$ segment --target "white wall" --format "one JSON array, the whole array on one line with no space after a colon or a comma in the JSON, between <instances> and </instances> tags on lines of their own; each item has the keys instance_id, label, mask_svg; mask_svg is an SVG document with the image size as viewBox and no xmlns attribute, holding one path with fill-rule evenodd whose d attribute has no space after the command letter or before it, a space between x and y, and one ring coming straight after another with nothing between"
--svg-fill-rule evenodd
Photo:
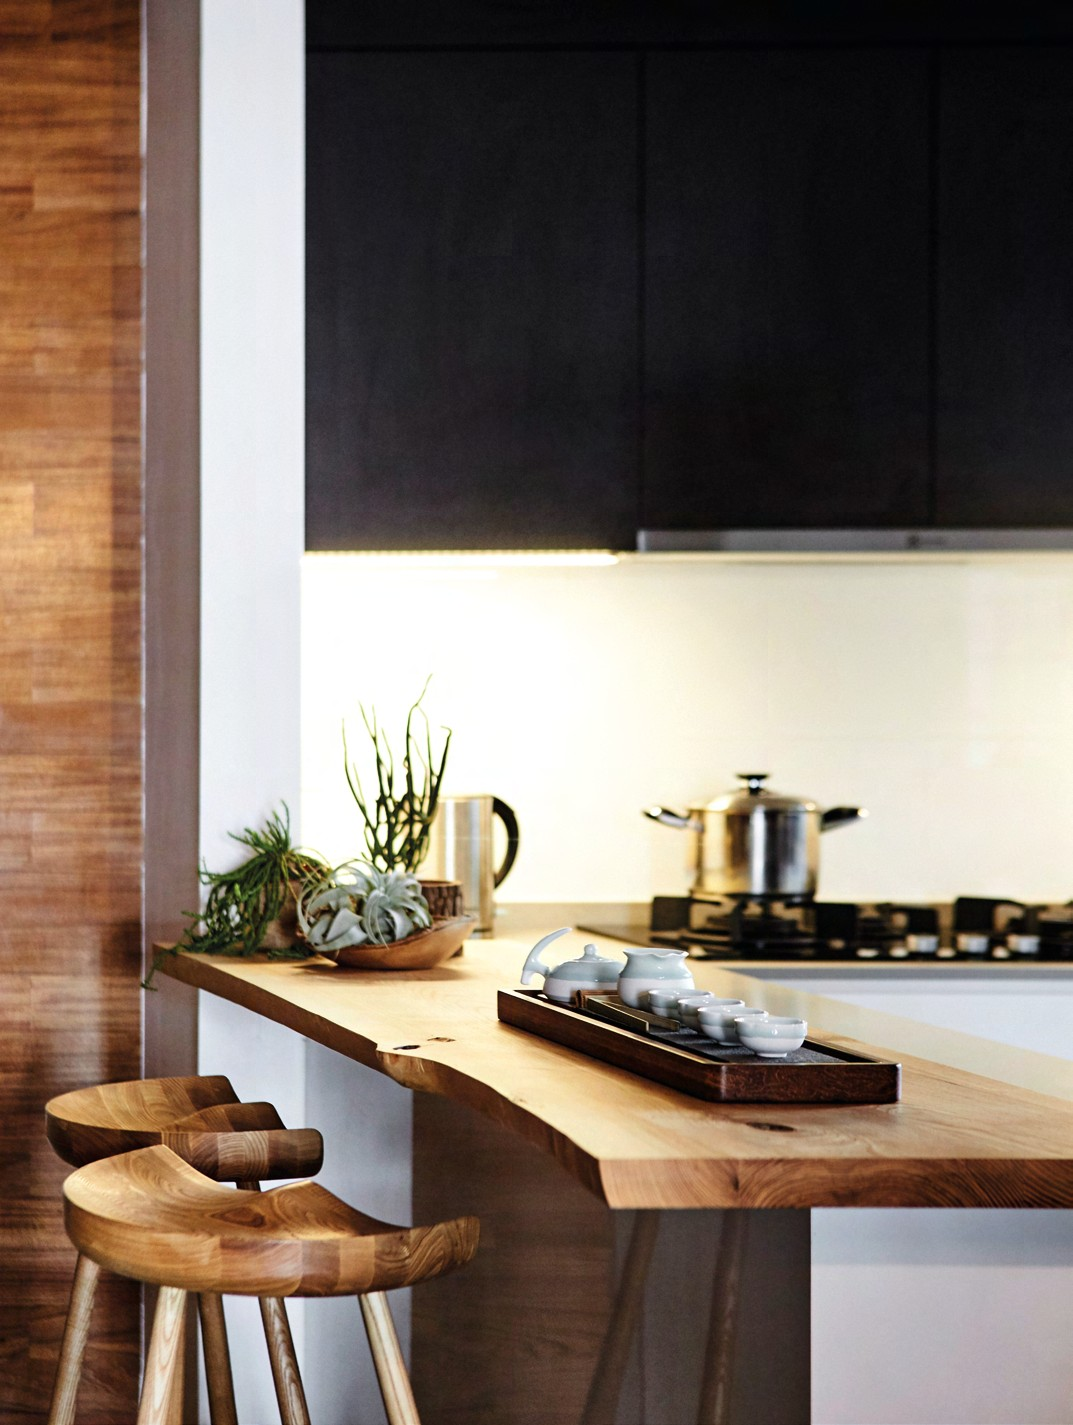
<instances>
[{"instance_id":1,"label":"white wall","mask_svg":"<svg viewBox=\"0 0 1073 1425\"><path fill-rule=\"evenodd\" d=\"M201 129L201 444L202 504L200 845L202 858L212 868L236 864L236 847L226 834L261 821L283 799L299 814L299 705L292 674L299 657L299 565L303 546L304 118L304 14L301 0L202 0ZM273 1100L287 1123L305 1123L305 1045L299 1037L211 996L199 997L199 1070L229 1075L240 1097ZM245 1419L271 1421L278 1413L255 1300L231 1299L226 1305L240 1414ZM299 1304L290 1312L299 1352L303 1342L303 1309Z\"/></svg>"},{"instance_id":2,"label":"white wall","mask_svg":"<svg viewBox=\"0 0 1073 1425\"><path fill-rule=\"evenodd\" d=\"M201 631L201 849L210 866L233 863L236 849L226 833L260 821L284 799L299 812L299 702L293 686L299 646L298 572L304 543L304 9L294 0L202 0L201 203L202 618Z\"/></svg>"},{"instance_id":3,"label":"white wall","mask_svg":"<svg viewBox=\"0 0 1073 1425\"><path fill-rule=\"evenodd\" d=\"M302 0L202 0L201 139L201 257L202 554L200 847L203 860L213 868L234 865L239 855L227 832L258 824L285 799L300 836L299 575L304 536L304 10ZM272 1100L288 1124L318 1126L327 1139L322 1184L385 1220L410 1221L411 1096L389 1081L239 1007L202 994L198 1025L200 1071L228 1074L241 1097ZM289 1311L313 1420L340 1421L354 1415L374 1425L385 1417L354 1299L290 1303ZM255 1300L230 1298L226 1305L240 1418L256 1422L279 1418ZM404 1351L410 1341L408 1292L392 1302Z\"/></svg>"},{"instance_id":4,"label":"white wall","mask_svg":"<svg viewBox=\"0 0 1073 1425\"><path fill-rule=\"evenodd\" d=\"M506 901L638 901L687 889L686 836L643 821L641 806L708 800L731 785L738 770L769 770L775 787L832 804L864 804L870 817L823 840L820 894L838 897L946 898L975 892L1041 899L1073 895L1073 583L1073 556L1023 556L960 562L753 563L629 560L609 568L423 569L349 556L306 556L303 567L303 800L305 837L335 861L360 851L360 827L342 776L340 720L358 729L358 701L375 704L395 727L429 671L434 674L426 704L435 721L454 727L448 790L495 792L516 806L522 824L522 854L500 897Z\"/></svg>"}]
</instances>

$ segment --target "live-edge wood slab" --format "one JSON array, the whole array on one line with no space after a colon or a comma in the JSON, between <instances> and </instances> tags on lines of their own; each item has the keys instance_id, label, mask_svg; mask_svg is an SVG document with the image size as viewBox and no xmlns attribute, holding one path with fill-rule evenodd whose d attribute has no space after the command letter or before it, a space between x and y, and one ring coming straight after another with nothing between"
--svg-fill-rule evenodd
<instances>
[{"instance_id":1,"label":"live-edge wood slab","mask_svg":"<svg viewBox=\"0 0 1073 1425\"><path fill-rule=\"evenodd\" d=\"M716 1105L702 1102L496 1021L496 993L513 982L527 945L497 939L468 947L465 956L433 971L344 974L327 964L222 959L183 954L168 960L166 973L273 1019L406 1085L469 1105L554 1156L580 1182L610 1206L640 1208L892 1206L1073 1208L1073 1104L1066 1099L905 1054L894 1041L877 1048L838 1034L840 1019L861 1023L860 1012L813 996L807 1017L828 1043L903 1062L902 1102L876 1105ZM781 1010L788 991L705 965L696 967L697 981L724 994L746 990L753 1001ZM905 1026L908 1037L926 1045L920 1026ZM896 1030L900 1020L876 1015L876 1022Z\"/></svg>"}]
</instances>

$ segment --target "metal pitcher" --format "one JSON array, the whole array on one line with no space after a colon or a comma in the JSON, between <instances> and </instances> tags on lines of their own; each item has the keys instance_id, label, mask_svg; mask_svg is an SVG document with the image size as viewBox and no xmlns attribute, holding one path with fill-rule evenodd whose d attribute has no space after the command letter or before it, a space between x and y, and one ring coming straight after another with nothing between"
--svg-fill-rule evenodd
<instances>
[{"instance_id":1,"label":"metal pitcher","mask_svg":"<svg viewBox=\"0 0 1073 1425\"><path fill-rule=\"evenodd\" d=\"M461 882L464 913L478 916L474 934L488 936L494 932L494 892L510 872L516 858L519 842L518 821L513 809L500 798L489 795L441 797L430 831L429 849L422 867L422 875ZM507 847L502 863L496 868L493 847L493 820L496 816L501 820L507 832Z\"/></svg>"}]
</instances>

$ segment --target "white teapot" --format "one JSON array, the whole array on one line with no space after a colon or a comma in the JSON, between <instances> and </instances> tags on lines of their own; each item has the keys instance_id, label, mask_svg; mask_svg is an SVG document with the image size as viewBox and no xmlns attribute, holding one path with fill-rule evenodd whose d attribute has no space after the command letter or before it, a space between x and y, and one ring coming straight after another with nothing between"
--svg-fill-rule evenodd
<instances>
[{"instance_id":1,"label":"white teapot","mask_svg":"<svg viewBox=\"0 0 1073 1425\"><path fill-rule=\"evenodd\" d=\"M563 962L551 970L542 961L541 954L549 944L569 931L572 927L565 927L543 937L529 952L521 973L521 984L528 985L536 974L542 975L544 980L543 990L549 999L559 1004L570 1005L574 992L581 990L594 990L612 992L623 969L622 961L600 956L594 945L587 945L581 957Z\"/></svg>"}]
</instances>

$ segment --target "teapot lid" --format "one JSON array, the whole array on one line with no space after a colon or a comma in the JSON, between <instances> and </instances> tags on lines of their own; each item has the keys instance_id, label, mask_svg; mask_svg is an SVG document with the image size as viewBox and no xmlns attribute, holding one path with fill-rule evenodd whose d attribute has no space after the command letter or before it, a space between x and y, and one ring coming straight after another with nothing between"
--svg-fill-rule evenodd
<instances>
[{"instance_id":1,"label":"teapot lid","mask_svg":"<svg viewBox=\"0 0 1073 1425\"><path fill-rule=\"evenodd\" d=\"M595 945L587 944L581 957L560 963L551 973L556 979L573 980L594 980L612 982L617 980L622 969L623 962L599 955Z\"/></svg>"},{"instance_id":2,"label":"teapot lid","mask_svg":"<svg viewBox=\"0 0 1073 1425\"><path fill-rule=\"evenodd\" d=\"M818 810L817 804L810 800L781 793L765 788L763 784L768 779L769 773L738 773L738 777L746 786L727 792L698 810L736 813L748 815L759 809L764 811L813 813Z\"/></svg>"}]
</instances>

